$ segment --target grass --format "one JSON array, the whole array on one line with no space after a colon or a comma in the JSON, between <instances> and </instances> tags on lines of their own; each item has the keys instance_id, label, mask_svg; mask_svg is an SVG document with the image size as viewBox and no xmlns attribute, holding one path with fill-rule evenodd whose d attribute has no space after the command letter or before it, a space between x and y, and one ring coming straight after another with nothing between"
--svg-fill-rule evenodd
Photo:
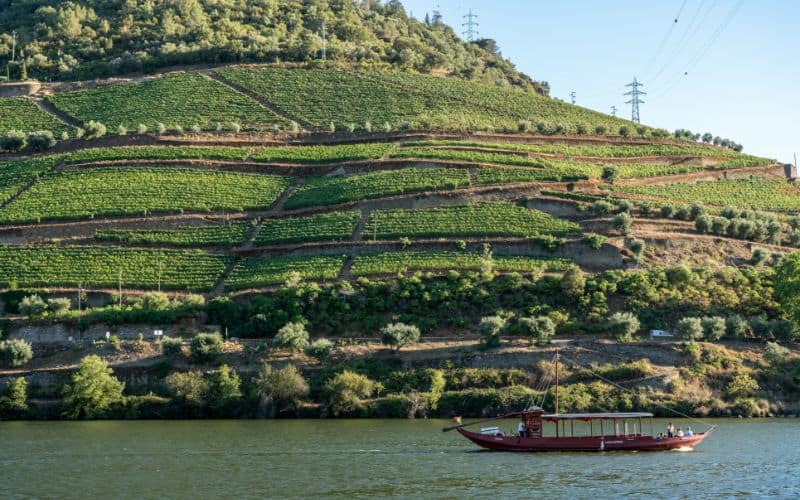
<instances>
[{"instance_id":1,"label":"grass","mask_svg":"<svg viewBox=\"0 0 800 500\"><path fill-rule=\"evenodd\" d=\"M468 271L477 271L481 269L484 260L481 254L477 253L458 252L409 251L405 252L391 252L357 256L350 271L354 277L362 276L392 274L410 271L445 271L449 270ZM523 256L498 256L492 258L493 269L503 272L563 271L571 265L569 261L558 259L551 259Z\"/></svg>"},{"instance_id":2,"label":"grass","mask_svg":"<svg viewBox=\"0 0 800 500\"><path fill-rule=\"evenodd\" d=\"M63 123L51 115L40 109L32 100L24 98L0 98L0 137L13 129L27 134L33 132L44 130L50 130L59 140L63 132L67 132L70 136L74 136L75 128Z\"/></svg>"},{"instance_id":3,"label":"grass","mask_svg":"<svg viewBox=\"0 0 800 500\"><path fill-rule=\"evenodd\" d=\"M0 247L0 283L6 286L30 287L63 286L117 287L121 276L123 288L146 289L157 289L159 282L163 289L206 291L212 288L217 278L224 270L231 257L213 255L198 251L178 250L132 249L109 247Z\"/></svg>"},{"instance_id":4,"label":"grass","mask_svg":"<svg viewBox=\"0 0 800 500\"><path fill-rule=\"evenodd\" d=\"M305 180L287 200L284 206L287 210L312 206L331 205L400 194L434 190L452 189L469 185L469 177L466 170L454 169L430 169L411 168L392 171L382 171L346 176L310 178Z\"/></svg>"},{"instance_id":5,"label":"grass","mask_svg":"<svg viewBox=\"0 0 800 500\"><path fill-rule=\"evenodd\" d=\"M720 206L727 205L756 209L788 212L800 210L800 189L785 181L753 177L748 179L723 180L700 182L693 184L677 184L642 186L618 186L613 188L615 192L630 195L639 195L662 200L666 202L676 202L691 203L697 201Z\"/></svg>"},{"instance_id":6,"label":"grass","mask_svg":"<svg viewBox=\"0 0 800 500\"><path fill-rule=\"evenodd\" d=\"M95 236L96 240L124 243L134 245L169 245L183 247L232 247L242 244L254 228L254 221L239 221L207 226L188 226L170 230L98 230Z\"/></svg>"},{"instance_id":7,"label":"grass","mask_svg":"<svg viewBox=\"0 0 800 500\"><path fill-rule=\"evenodd\" d=\"M481 236L498 236L531 238L541 236L563 236L581 231L578 225L565 220L556 218L537 210L529 209L503 202L492 202L465 206L412 210L386 210L372 212L363 233L368 237L373 236L384 238L417 237Z\"/></svg>"},{"instance_id":8,"label":"grass","mask_svg":"<svg viewBox=\"0 0 800 500\"><path fill-rule=\"evenodd\" d=\"M349 239L354 231L357 222L360 216L360 212L336 212L303 217L275 219L265 219L261 229L255 239L255 245L270 245L290 243L322 241L341 241Z\"/></svg>"},{"instance_id":9,"label":"grass","mask_svg":"<svg viewBox=\"0 0 800 500\"><path fill-rule=\"evenodd\" d=\"M345 256L277 256L273 257L246 258L237 262L232 272L225 282L225 290L237 290L262 287L284 283L296 273L303 279L314 281L336 279L345 260Z\"/></svg>"},{"instance_id":10,"label":"grass","mask_svg":"<svg viewBox=\"0 0 800 500\"><path fill-rule=\"evenodd\" d=\"M130 168L110 168L63 172L44 176L29 189L0 211L0 223L29 223L43 220L80 219L116 215L126 216L159 213L179 213L184 210L199 211L261 209L269 207L287 186L287 178L272 176L186 169Z\"/></svg>"},{"instance_id":11,"label":"grass","mask_svg":"<svg viewBox=\"0 0 800 500\"><path fill-rule=\"evenodd\" d=\"M120 123L133 132L142 123L154 132L159 122L169 127L179 125L187 130L195 124L205 130L214 130L219 122L226 126L231 122L237 122L245 129L265 130L274 124L286 124L286 120L241 94L220 83L196 74L183 74L146 80L140 83L101 86L94 89L58 94L47 97L56 107L85 123L91 120L99 121L107 125L110 133L115 133Z\"/></svg>"}]
</instances>

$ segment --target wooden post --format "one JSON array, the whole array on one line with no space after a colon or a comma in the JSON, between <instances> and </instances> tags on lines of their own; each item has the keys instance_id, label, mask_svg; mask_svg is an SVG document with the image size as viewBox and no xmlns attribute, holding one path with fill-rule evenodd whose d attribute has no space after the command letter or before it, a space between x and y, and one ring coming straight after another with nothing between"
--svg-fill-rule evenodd
<instances>
[{"instance_id":1,"label":"wooden post","mask_svg":"<svg viewBox=\"0 0 800 500\"><path fill-rule=\"evenodd\" d=\"M603 436L604 436L604 420L602 417L600 420L601 424L600 435Z\"/></svg>"},{"instance_id":2,"label":"wooden post","mask_svg":"<svg viewBox=\"0 0 800 500\"><path fill-rule=\"evenodd\" d=\"M574 420L570 420L571 424L571 437L574 437Z\"/></svg>"},{"instance_id":3,"label":"wooden post","mask_svg":"<svg viewBox=\"0 0 800 500\"><path fill-rule=\"evenodd\" d=\"M556 353L555 379L555 414L558 415L559 413L559 352L557 348Z\"/></svg>"}]
</instances>

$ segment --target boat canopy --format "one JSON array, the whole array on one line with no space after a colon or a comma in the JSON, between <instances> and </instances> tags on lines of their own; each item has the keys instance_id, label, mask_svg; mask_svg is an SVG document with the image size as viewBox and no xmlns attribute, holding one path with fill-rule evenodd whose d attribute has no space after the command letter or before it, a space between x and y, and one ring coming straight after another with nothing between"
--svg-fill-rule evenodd
<instances>
[{"instance_id":1,"label":"boat canopy","mask_svg":"<svg viewBox=\"0 0 800 500\"><path fill-rule=\"evenodd\" d=\"M649 418L653 417L653 413L643 412L622 412L618 413L571 413L549 414L542 415L541 418L548 421L565 420L587 420L610 419L644 418Z\"/></svg>"}]
</instances>

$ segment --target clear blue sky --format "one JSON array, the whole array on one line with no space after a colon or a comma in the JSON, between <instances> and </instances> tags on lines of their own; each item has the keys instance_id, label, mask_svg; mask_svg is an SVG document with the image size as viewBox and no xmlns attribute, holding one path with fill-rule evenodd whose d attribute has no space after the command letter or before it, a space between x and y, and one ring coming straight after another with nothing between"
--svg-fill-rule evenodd
<instances>
[{"instance_id":1,"label":"clear blue sky","mask_svg":"<svg viewBox=\"0 0 800 500\"><path fill-rule=\"evenodd\" d=\"M480 36L496 39L504 55L525 73L550 83L553 96L566 100L575 90L578 104L610 114L610 106L617 105L619 115L630 117L630 106L625 104L624 85L637 76L648 93L641 108L642 123L669 129L686 128L699 132L708 131L744 144L746 152L790 162L795 151L800 155L800 0L604 0L505 0L492 2L473 0L402 0L407 10L420 20L438 4L446 23L461 30L462 17L471 7L478 16ZM673 20L683 5L677 25Z\"/></svg>"}]
</instances>

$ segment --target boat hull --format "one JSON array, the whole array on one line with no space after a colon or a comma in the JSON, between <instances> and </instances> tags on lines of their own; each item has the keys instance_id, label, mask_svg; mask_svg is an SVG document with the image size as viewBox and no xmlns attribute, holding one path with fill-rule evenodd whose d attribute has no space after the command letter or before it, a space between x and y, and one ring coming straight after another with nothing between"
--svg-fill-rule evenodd
<instances>
[{"instance_id":1,"label":"boat hull","mask_svg":"<svg viewBox=\"0 0 800 500\"><path fill-rule=\"evenodd\" d=\"M555 437L530 438L514 436L486 435L458 428L459 433L480 447L495 451L535 452L554 451L558 452L571 451L587 452L592 451L662 451L692 448L699 444L707 437L709 433L699 433L689 437L678 437L658 439L651 436L607 436Z\"/></svg>"}]
</instances>

